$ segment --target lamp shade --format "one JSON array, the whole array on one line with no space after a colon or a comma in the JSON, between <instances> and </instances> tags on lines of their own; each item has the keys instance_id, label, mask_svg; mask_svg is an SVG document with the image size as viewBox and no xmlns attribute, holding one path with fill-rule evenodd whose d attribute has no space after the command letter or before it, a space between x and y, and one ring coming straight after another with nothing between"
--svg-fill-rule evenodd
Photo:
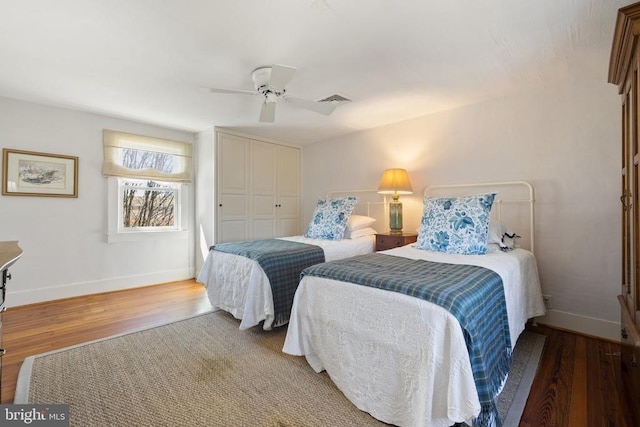
<instances>
[{"instance_id":1,"label":"lamp shade","mask_svg":"<svg viewBox=\"0 0 640 427\"><path fill-rule=\"evenodd\" d=\"M406 169L395 169L388 169L384 171L378 189L378 193L383 194L412 194L413 192Z\"/></svg>"}]
</instances>

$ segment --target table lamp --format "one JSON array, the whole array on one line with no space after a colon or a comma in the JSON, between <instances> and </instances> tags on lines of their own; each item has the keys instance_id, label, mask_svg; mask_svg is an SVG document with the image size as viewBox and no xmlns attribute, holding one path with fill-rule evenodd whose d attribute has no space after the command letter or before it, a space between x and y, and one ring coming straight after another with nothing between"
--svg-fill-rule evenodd
<instances>
[{"instance_id":1,"label":"table lamp","mask_svg":"<svg viewBox=\"0 0 640 427\"><path fill-rule=\"evenodd\" d=\"M406 169L388 169L384 171L378 189L378 193L383 194L392 194L392 200L389 205L389 218L390 232L394 234L401 234L403 225L402 214L402 204L399 200L399 194L412 194L413 192Z\"/></svg>"}]
</instances>

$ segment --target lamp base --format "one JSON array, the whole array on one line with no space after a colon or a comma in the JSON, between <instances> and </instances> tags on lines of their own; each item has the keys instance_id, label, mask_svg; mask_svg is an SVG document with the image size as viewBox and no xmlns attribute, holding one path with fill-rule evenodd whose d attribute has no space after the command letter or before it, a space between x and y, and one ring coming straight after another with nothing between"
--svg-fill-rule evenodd
<instances>
[{"instance_id":1,"label":"lamp base","mask_svg":"<svg viewBox=\"0 0 640 427\"><path fill-rule=\"evenodd\" d=\"M402 216L402 202L393 201L389 204L390 234L402 234L403 221Z\"/></svg>"}]
</instances>

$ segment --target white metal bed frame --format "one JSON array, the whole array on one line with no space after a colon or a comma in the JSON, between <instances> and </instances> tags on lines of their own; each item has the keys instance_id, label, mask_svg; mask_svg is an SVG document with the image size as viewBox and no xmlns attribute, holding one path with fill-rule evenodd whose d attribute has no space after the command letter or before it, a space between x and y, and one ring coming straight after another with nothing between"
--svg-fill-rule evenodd
<instances>
[{"instance_id":1,"label":"white metal bed frame","mask_svg":"<svg viewBox=\"0 0 640 427\"><path fill-rule=\"evenodd\" d=\"M492 208L492 216L494 215L496 220L501 221L503 217L503 206L528 204L529 220L529 248L530 252L535 253L535 215L534 205L535 199L533 186L529 183L525 181L505 181L503 182L493 182L466 184L455 184L433 185L427 187L423 192L424 196L434 197L437 192L438 197L449 197L449 192L456 193L450 196L467 195L475 194L466 191L474 191L477 193L480 189L484 192L493 192L497 193ZM510 189L512 191L500 191Z\"/></svg>"}]
</instances>

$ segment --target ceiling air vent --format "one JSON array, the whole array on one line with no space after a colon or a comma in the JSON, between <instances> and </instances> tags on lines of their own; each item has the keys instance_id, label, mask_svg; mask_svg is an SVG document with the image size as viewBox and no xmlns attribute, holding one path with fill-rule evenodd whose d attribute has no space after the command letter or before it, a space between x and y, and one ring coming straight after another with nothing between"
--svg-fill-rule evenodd
<instances>
[{"instance_id":1,"label":"ceiling air vent","mask_svg":"<svg viewBox=\"0 0 640 427\"><path fill-rule=\"evenodd\" d=\"M343 103L346 102L351 102L352 100L345 97L339 94L335 94L320 100L317 102Z\"/></svg>"}]
</instances>

